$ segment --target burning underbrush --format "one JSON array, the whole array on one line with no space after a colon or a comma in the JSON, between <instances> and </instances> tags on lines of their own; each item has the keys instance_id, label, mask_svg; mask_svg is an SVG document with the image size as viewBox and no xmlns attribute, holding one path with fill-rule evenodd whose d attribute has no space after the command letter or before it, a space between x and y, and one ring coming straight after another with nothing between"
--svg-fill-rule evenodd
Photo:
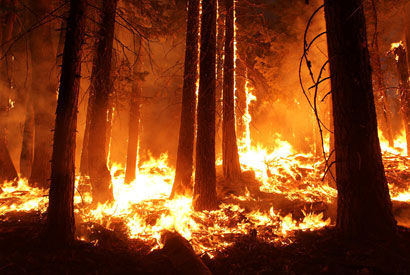
<instances>
[{"instance_id":1,"label":"burning underbrush","mask_svg":"<svg viewBox=\"0 0 410 275\"><path fill-rule=\"evenodd\" d=\"M242 148L241 158L243 177L238 183L225 183L222 179L222 175L218 177L218 195L220 202L220 210L207 212L194 212L191 204L192 198L186 197L178 197L172 200L168 199L172 186L174 171L168 164L166 153L158 159L152 158L139 166L136 181L125 185L123 169L118 165L112 165L111 171L115 202L91 207L91 189L87 178L78 177L76 183L75 208L78 238L96 244L100 242L98 234L105 230L114 232L129 240L138 240L146 253L161 246L161 234L166 230L177 231L191 243L197 253L206 253L211 256L229 246L245 234L279 246L291 243L296 232L314 230L330 225L335 214L336 189L323 179L324 163L321 158L308 154L296 154L289 143L277 140L278 149L269 151L260 147ZM15 212L36 212L42 215L46 213L48 200L47 191L28 186L26 178L15 182L3 183L0 192L0 219L5 223ZM410 202L410 193L408 184L410 159L401 148L405 148L400 140L396 140L396 148L387 148L382 138L384 162L392 199L395 201Z\"/></svg>"}]
</instances>

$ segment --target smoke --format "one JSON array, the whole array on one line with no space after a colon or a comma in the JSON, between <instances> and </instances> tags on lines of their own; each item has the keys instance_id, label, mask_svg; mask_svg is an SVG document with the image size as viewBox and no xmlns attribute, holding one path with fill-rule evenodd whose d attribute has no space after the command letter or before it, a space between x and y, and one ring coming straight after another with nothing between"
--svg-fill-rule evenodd
<instances>
[{"instance_id":1,"label":"smoke","mask_svg":"<svg viewBox=\"0 0 410 275\"><path fill-rule=\"evenodd\" d=\"M317 124L307 100L303 94L299 82L299 63L303 53L303 39L307 23L313 12L322 4L321 0L309 1L309 5L300 0L279 1L255 0L255 1L237 1L237 40L238 56L237 87L238 95L237 115L241 116L244 112L243 95L246 75L257 99L250 106L251 122L251 137L255 145L259 143L267 147L274 147L276 137L288 141L299 151L313 151L317 140ZM158 14L164 13L164 18L158 17L148 8L135 13L133 28L122 23L116 25L115 60L112 71L115 76L113 103L115 109L112 130L110 162L125 163L128 132L129 94L131 87L131 81L123 70L125 65L131 66L135 53L131 50L136 37L142 36L144 40L144 70L147 74L142 82L142 103L140 133L140 145L141 159L147 158L150 151L155 157L168 151L171 164L175 163L180 120L185 42L185 25L186 11L183 5L168 5L165 10L159 10ZM9 114L8 121L8 133L9 149L16 168L18 167L25 114L25 108L21 101L29 92L31 81L30 49L26 37L14 45L13 50L14 61L13 70L14 87L12 97L16 104ZM387 55L391 43L402 40L406 27L410 23L404 19L410 8L406 1L392 0L378 1L378 21L379 45L384 76L388 87L398 87L398 82L395 72L395 65L391 56ZM84 49L78 123L76 166L79 167L79 163L86 116L89 81L94 45L94 35L99 23L89 21L88 30L89 37ZM308 54L313 72L316 77L320 68L327 59L327 44L325 35L316 40ZM329 98L320 101L330 90L329 80L320 85L318 101L320 117L325 125L329 127ZM322 9L313 19L307 35L308 43L317 35L325 30L324 14ZM397 133L401 127L397 101L396 88L391 88L388 93L391 97L390 107L394 112L393 128ZM301 70L302 82L306 90L313 85L305 62ZM98 9L90 9L89 18L98 18ZM119 12L123 18L127 16L127 10L123 5ZM23 24L16 27L15 32L20 32L27 26ZM53 39L57 44L59 31L53 31ZM309 89L308 93L309 99L313 99L314 89ZM243 136L242 128L238 127L237 137ZM323 78L327 77L329 72L326 68ZM54 24L56 30L59 26L58 19ZM142 32L137 34L134 28L138 28ZM153 15L154 20L147 20ZM23 13L21 18L28 17Z\"/></svg>"}]
</instances>

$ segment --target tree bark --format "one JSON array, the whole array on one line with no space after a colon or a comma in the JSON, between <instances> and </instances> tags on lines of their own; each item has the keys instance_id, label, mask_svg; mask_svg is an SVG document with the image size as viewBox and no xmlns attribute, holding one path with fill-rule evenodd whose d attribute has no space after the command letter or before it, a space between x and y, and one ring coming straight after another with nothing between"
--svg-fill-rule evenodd
<instances>
[{"instance_id":1,"label":"tree bark","mask_svg":"<svg viewBox=\"0 0 410 275\"><path fill-rule=\"evenodd\" d=\"M200 76L198 101L197 124L196 164L195 176L194 197L193 205L195 210L209 210L217 208L216 185L215 156L215 101L216 79L215 62L216 64L216 0L202 0L201 30L200 65Z\"/></svg>"},{"instance_id":2,"label":"tree bark","mask_svg":"<svg viewBox=\"0 0 410 275\"><path fill-rule=\"evenodd\" d=\"M88 147L89 137L90 125L92 108L94 101L94 94L91 93L91 90L89 90L87 107L86 122L85 128L84 131L82 149L81 153L80 166L80 174L83 176L89 175L88 162ZM97 65L93 65L94 68Z\"/></svg>"},{"instance_id":3,"label":"tree bark","mask_svg":"<svg viewBox=\"0 0 410 275\"><path fill-rule=\"evenodd\" d=\"M399 94L400 104L400 108L405 128L407 147L407 154L410 154L410 88L408 67L406 51L402 45L400 45L394 49L394 53L397 57L396 61L400 82L399 88L400 96Z\"/></svg>"},{"instance_id":4,"label":"tree bark","mask_svg":"<svg viewBox=\"0 0 410 275\"><path fill-rule=\"evenodd\" d=\"M13 5L10 0L3 0L1 4L10 9L9 11L2 11L4 17L0 16L0 43L1 47L0 52L0 58L3 58L0 62L0 183L6 180L9 181L16 179L18 176L8 150L7 141L7 116L9 109L10 86L8 73L7 62L9 57L5 51L9 44L11 38L16 16L13 10Z\"/></svg>"},{"instance_id":5,"label":"tree bark","mask_svg":"<svg viewBox=\"0 0 410 275\"><path fill-rule=\"evenodd\" d=\"M30 176L33 159L33 148L34 148L33 144L34 138L33 140L34 134L34 116L32 104L31 99L27 97L26 108L26 115L24 123L23 137L22 146L20 157L20 173L22 177L27 178Z\"/></svg>"},{"instance_id":6,"label":"tree bark","mask_svg":"<svg viewBox=\"0 0 410 275\"><path fill-rule=\"evenodd\" d=\"M331 78L336 158L336 181L338 192L337 227L344 236L351 239L375 238L387 239L394 238L396 230L396 222L392 213L392 208L381 155L381 151L378 138L377 125L372 85L370 62L367 46L366 29L362 4L360 0L325 0L325 13Z\"/></svg>"},{"instance_id":7,"label":"tree bark","mask_svg":"<svg viewBox=\"0 0 410 275\"><path fill-rule=\"evenodd\" d=\"M235 58L234 45L234 25L235 21L234 14L234 0L226 0L226 7L225 36L225 48L224 71L223 94L223 139L222 143L223 147L223 166L224 178L230 181L234 181L240 178L241 170L239 159L235 123L235 106L234 102L235 86L234 73L235 75L234 62Z\"/></svg>"},{"instance_id":8,"label":"tree bark","mask_svg":"<svg viewBox=\"0 0 410 275\"><path fill-rule=\"evenodd\" d=\"M62 65L61 79L57 106L53 150L52 157L51 182L49 196L49 202L46 232L47 239L52 246L63 247L70 245L74 240L75 227L74 214L74 199L75 165L76 129L77 123L78 101L80 82L82 47L84 36L86 0L72 0L67 25L66 37Z\"/></svg>"},{"instance_id":9,"label":"tree bark","mask_svg":"<svg viewBox=\"0 0 410 275\"><path fill-rule=\"evenodd\" d=\"M92 106L88 147L88 166L90 178L92 186L93 201L94 203L110 201L113 197L111 182L111 176L107 166L107 154L106 150L107 140L106 133L108 125L107 118L109 98L112 90L111 73L111 69L112 49L113 45L116 8L118 0L104 0L103 5L101 27L97 44L96 54L91 79L90 93L95 95L94 103Z\"/></svg>"},{"instance_id":10,"label":"tree bark","mask_svg":"<svg viewBox=\"0 0 410 275\"><path fill-rule=\"evenodd\" d=\"M171 199L176 195L192 194L193 151L194 147L195 131L196 94L198 75L198 57L199 27L199 14L200 4L199 0L188 0L187 24L186 41L183 90L182 95L182 101L181 118L179 136L176 167L174 183L171 194Z\"/></svg>"},{"instance_id":11,"label":"tree bark","mask_svg":"<svg viewBox=\"0 0 410 275\"><path fill-rule=\"evenodd\" d=\"M140 117L141 101L142 87L142 80L140 74L143 68L142 64L143 60L143 47L141 41L140 47L133 66L133 73L134 77L132 85L132 89L130 97L129 129L128 141L127 156L126 172L125 177L125 182L129 183L135 180L136 176L136 170L138 150L139 131Z\"/></svg>"},{"instance_id":12,"label":"tree bark","mask_svg":"<svg viewBox=\"0 0 410 275\"><path fill-rule=\"evenodd\" d=\"M329 134L329 146L328 150L329 152L329 156L328 165L330 166L329 169L327 176L328 185L334 188L337 188L335 178L336 180L336 164L335 151L334 130L333 106L332 100L331 96L328 100L329 100L329 130L331 131Z\"/></svg>"},{"instance_id":13,"label":"tree bark","mask_svg":"<svg viewBox=\"0 0 410 275\"><path fill-rule=\"evenodd\" d=\"M218 4L217 17L217 31L216 66L216 124L216 153L218 156L218 148L222 148L222 127L223 105L223 77L224 55L225 33L225 8L222 0L217 0Z\"/></svg>"},{"instance_id":14,"label":"tree bark","mask_svg":"<svg viewBox=\"0 0 410 275\"><path fill-rule=\"evenodd\" d=\"M388 141L390 147L394 147L394 143L391 126L391 113L388 101L388 97L386 92L386 88L383 75L381 66L378 39L378 30L377 9L376 5L375 0L366 0L364 2L366 11L368 9L367 15L368 21L367 27L368 33L372 35L369 40L369 47L370 59L372 68L373 84L374 88L373 91L375 99L376 112L378 115L380 123L380 128L385 137Z\"/></svg>"},{"instance_id":15,"label":"tree bark","mask_svg":"<svg viewBox=\"0 0 410 275\"><path fill-rule=\"evenodd\" d=\"M33 165L31 171L29 182L34 185L44 188L49 188L48 180L50 176L50 171L51 167L50 163L52 150L52 131L54 127L54 115L56 103L57 79L55 67L56 63L56 50L53 43L52 36L53 25L49 23L36 28L29 33L29 41L31 50L32 68L32 85L31 96L34 112L34 120L35 128ZM35 21L46 16L51 11L53 6L51 0L31 0L30 3L34 13L32 21Z\"/></svg>"}]
</instances>

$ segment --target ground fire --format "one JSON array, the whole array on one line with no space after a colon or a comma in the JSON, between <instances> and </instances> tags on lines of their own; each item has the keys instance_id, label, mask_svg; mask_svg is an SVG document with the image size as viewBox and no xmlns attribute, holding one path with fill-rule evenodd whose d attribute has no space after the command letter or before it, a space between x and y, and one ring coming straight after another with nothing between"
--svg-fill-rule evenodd
<instances>
[{"instance_id":1,"label":"ground fire","mask_svg":"<svg viewBox=\"0 0 410 275\"><path fill-rule=\"evenodd\" d=\"M52 1L48 0L0 1L0 109L1 113L0 174L0 268L1 274L40 273L260 274L293 273L406 273L410 272L410 91L409 80L410 4L402 0L329 0L301 1L184 0L166 1L97 0Z\"/></svg>"}]
</instances>

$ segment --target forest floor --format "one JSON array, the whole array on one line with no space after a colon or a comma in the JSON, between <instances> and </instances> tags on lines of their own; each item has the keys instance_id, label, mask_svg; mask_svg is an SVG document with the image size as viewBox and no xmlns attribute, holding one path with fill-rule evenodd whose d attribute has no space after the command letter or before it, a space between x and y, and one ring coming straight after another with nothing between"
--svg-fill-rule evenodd
<instances>
[{"instance_id":1,"label":"forest floor","mask_svg":"<svg viewBox=\"0 0 410 275\"><path fill-rule=\"evenodd\" d=\"M222 251L218 252L215 258L211 259L205 255L202 260L214 274L315 274L319 273L340 274L410 274L410 229L399 226L399 240L395 243L376 242L368 243L349 243L338 237L334 229L331 227L312 232L297 232L293 245L280 246L264 242L254 235L244 235L232 246ZM17 218L8 219L4 216L0 221L0 274L182 274L178 266L174 266L172 262L161 249L148 253L143 243L137 240L120 239L110 231L104 231L98 230L100 242L96 243L90 243L78 241L70 249L62 250L51 250L41 240L40 233L45 220L38 213L19 213Z\"/></svg>"}]
</instances>

